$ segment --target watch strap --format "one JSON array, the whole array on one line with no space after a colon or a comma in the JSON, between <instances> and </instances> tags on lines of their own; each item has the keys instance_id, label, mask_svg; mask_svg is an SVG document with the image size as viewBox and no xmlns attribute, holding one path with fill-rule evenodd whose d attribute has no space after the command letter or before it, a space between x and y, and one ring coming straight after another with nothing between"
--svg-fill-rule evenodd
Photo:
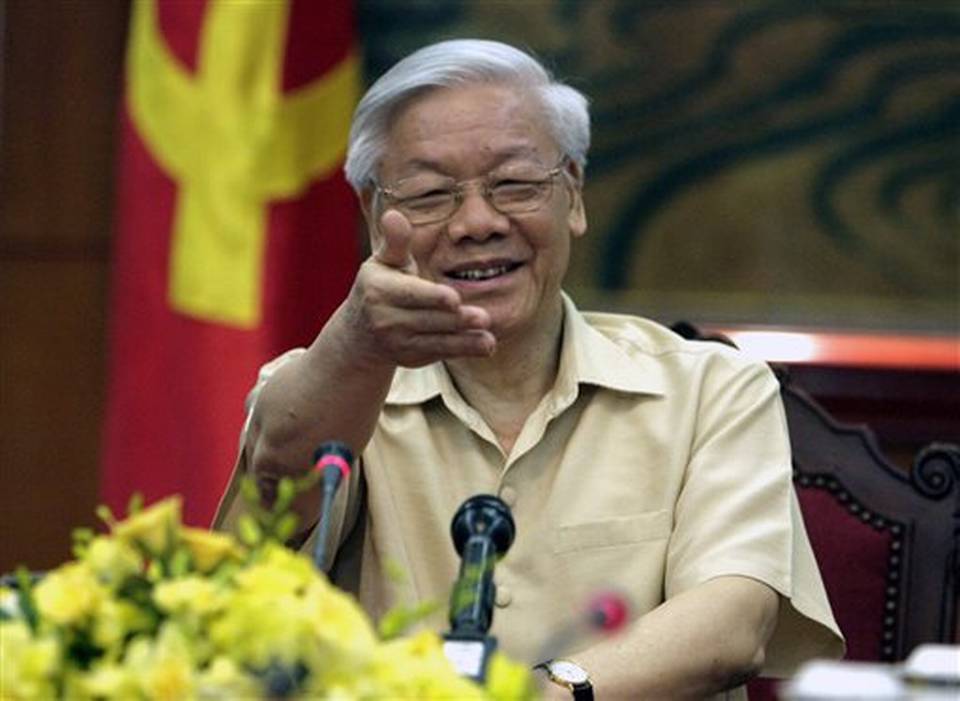
<instances>
[{"instance_id":1,"label":"watch strap","mask_svg":"<svg viewBox=\"0 0 960 701\"><path fill-rule=\"evenodd\" d=\"M590 681L576 684L570 684L569 687L573 695L574 701L594 701L594 697L592 684L589 682Z\"/></svg>"}]
</instances>

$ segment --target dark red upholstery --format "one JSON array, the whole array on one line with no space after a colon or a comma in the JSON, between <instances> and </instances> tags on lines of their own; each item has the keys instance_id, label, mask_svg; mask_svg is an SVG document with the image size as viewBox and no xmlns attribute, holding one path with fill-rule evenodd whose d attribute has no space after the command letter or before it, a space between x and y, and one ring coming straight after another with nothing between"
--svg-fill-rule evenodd
<instances>
[{"instance_id":1,"label":"dark red upholstery","mask_svg":"<svg viewBox=\"0 0 960 701\"><path fill-rule=\"evenodd\" d=\"M881 655L887 572L893 538L890 527L878 527L851 513L837 495L825 487L811 484L797 489L809 538L816 554L824 584L838 623L847 643L846 660L879 660ZM776 698L776 680L758 679L748 685L750 701L763 701Z\"/></svg>"},{"instance_id":2,"label":"dark red upholstery","mask_svg":"<svg viewBox=\"0 0 960 701\"><path fill-rule=\"evenodd\" d=\"M881 656L888 564L894 540L888 523L885 528L872 525L852 514L826 488L810 486L797 488L809 538L816 554L821 573L835 616L847 643L846 660L879 660Z\"/></svg>"}]
</instances>

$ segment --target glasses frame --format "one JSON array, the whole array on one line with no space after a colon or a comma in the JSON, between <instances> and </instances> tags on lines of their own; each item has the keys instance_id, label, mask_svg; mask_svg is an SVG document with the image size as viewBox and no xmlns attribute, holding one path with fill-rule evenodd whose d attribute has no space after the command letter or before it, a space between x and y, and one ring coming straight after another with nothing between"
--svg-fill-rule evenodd
<instances>
[{"instance_id":1,"label":"glasses frame","mask_svg":"<svg viewBox=\"0 0 960 701\"><path fill-rule=\"evenodd\" d=\"M463 205L466 187L473 183L478 183L480 193L484 200L493 210L502 215L508 217L515 214L524 214L539 210L550 198L556 178L563 174L570 161L569 156L563 155L554 167L546 171L542 179L528 182L540 185L548 185L551 189L542 200L529 209L517 210L505 212L495 205L492 198L492 190L491 179L497 172L488 173L480 177L453 182L452 187L454 205L448 214L438 218L419 222L410 222L415 226L427 226L446 222L453 218ZM386 187L374 182L376 195L392 205L401 205L414 197L400 197L394 193L395 186L408 178L403 178L392 187Z\"/></svg>"}]
</instances>

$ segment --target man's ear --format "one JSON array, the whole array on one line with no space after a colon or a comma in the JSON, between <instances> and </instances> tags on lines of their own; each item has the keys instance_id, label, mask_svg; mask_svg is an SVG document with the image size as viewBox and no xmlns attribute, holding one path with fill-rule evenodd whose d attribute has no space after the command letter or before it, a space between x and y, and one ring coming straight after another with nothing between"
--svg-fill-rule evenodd
<instances>
[{"instance_id":1,"label":"man's ear","mask_svg":"<svg viewBox=\"0 0 960 701\"><path fill-rule=\"evenodd\" d=\"M571 159L567 166L565 177L570 195L570 209L568 215L568 224L571 234L575 237L582 237L587 232L587 222L585 208L582 195L583 175L583 168Z\"/></svg>"}]
</instances>

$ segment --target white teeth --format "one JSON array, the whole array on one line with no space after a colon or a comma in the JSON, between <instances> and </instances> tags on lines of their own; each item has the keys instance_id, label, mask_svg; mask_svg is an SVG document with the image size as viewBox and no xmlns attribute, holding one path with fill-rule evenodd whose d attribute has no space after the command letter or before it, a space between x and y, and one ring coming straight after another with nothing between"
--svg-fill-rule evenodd
<instances>
[{"instance_id":1,"label":"white teeth","mask_svg":"<svg viewBox=\"0 0 960 701\"><path fill-rule=\"evenodd\" d=\"M473 281L493 278L506 273L510 269L506 264L500 266L483 269L471 269L458 271L450 274L453 277L459 279Z\"/></svg>"}]
</instances>

